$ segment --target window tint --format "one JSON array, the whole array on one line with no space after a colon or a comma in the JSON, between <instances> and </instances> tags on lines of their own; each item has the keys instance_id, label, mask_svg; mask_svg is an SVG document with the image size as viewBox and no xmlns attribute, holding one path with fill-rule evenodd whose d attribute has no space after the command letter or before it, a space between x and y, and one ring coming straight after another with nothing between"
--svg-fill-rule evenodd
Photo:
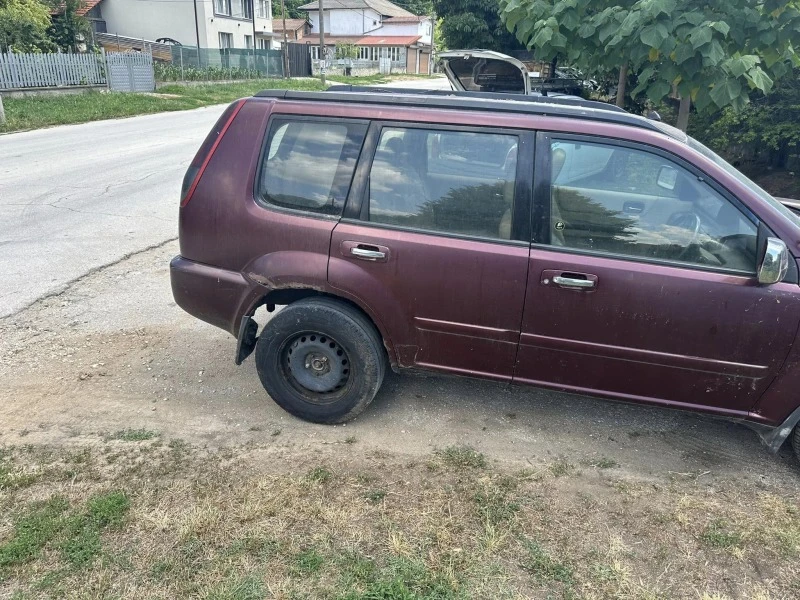
<instances>
[{"instance_id":1,"label":"window tint","mask_svg":"<svg viewBox=\"0 0 800 600\"><path fill-rule=\"evenodd\" d=\"M510 240L518 148L518 137L510 135L395 128L384 128L381 134L370 174L369 199L369 220L375 222L438 231Z\"/></svg>"},{"instance_id":2,"label":"window tint","mask_svg":"<svg viewBox=\"0 0 800 600\"><path fill-rule=\"evenodd\" d=\"M276 119L272 124L266 156L262 167L261 196L269 202L280 206L336 215L341 213L350 185L367 126L359 123L304 121L291 121Z\"/></svg>"},{"instance_id":3,"label":"window tint","mask_svg":"<svg viewBox=\"0 0 800 600\"><path fill-rule=\"evenodd\" d=\"M754 273L756 264L757 228L743 213L706 183L672 161L645 151L603 144L554 141L551 147L552 182L551 193L551 244L574 248L682 262Z\"/></svg>"}]
</instances>

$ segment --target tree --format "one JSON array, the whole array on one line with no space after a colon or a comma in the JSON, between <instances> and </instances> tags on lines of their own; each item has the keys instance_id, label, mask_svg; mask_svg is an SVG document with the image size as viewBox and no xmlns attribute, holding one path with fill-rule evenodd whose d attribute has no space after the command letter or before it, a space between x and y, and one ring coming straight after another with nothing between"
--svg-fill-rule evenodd
<instances>
[{"instance_id":1,"label":"tree","mask_svg":"<svg viewBox=\"0 0 800 600\"><path fill-rule=\"evenodd\" d=\"M789 73L793 65L800 65L800 60L792 43L800 32L800 0L639 0L635 1L577 0L500 0L505 23L528 48L533 48L538 58L547 59L560 54L566 56L572 64L590 72L595 68L628 67L638 78L638 86L632 91L633 96L643 93L655 104L676 91L681 97L678 125L686 129L691 102L700 111L712 111L729 107L739 111L747 104L753 92L769 93L775 80Z\"/></svg>"},{"instance_id":2,"label":"tree","mask_svg":"<svg viewBox=\"0 0 800 600\"><path fill-rule=\"evenodd\" d=\"M53 51L55 47L47 36L47 30L50 24L50 16L48 8L38 0L0 0L0 52L42 52Z\"/></svg>"},{"instance_id":3,"label":"tree","mask_svg":"<svg viewBox=\"0 0 800 600\"><path fill-rule=\"evenodd\" d=\"M284 0L284 3L286 11L286 18L301 19L306 19L308 15L307 11L300 10L299 7L308 3L308 0ZM273 18L279 19L283 16L281 12L281 4L279 0L274 0L272 3L272 14Z\"/></svg>"},{"instance_id":4,"label":"tree","mask_svg":"<svg viewBox=\"0 0 800 600\"><path fill-rule=\"evenodd\" d=\"M494 50L507 53L525 49L523 45L510 33L501 20L499 0L432 0L436 15L442 19L441 31L446 46L451 49L473 49L478 48Z\"/></svg>"},{"instance_id":5,"label":"tree","mask_svg":"<svg viewBox=\"0 0 800 600\"><path fill-rule=\"evenodd\" d=\"M48 31L48 35L61 50L66 51L79 52L82 45L91 46L91 26L86 18L78 14L78 10L83 6L83 0L50 0L51 7L59 13L53 16L51 25Z\"/></svg>"}]
</instances>

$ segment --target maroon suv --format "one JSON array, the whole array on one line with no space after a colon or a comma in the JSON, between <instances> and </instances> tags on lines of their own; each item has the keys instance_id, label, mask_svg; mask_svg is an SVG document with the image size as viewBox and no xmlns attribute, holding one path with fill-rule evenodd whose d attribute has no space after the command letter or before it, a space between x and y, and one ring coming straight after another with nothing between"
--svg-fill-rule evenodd
<instances>
[{"instance_id":1,"label":"maroon suv","mask_svg":"<svg viewBox=\"0 0 800 600\"><path fill-rule=\"evenodd\" d=\"M461 92L439 93L349 90L321 92L268 91L232 103L207 137L184 178L180 214L180 254L171 263L172 290L180 307L237 337L237 365L254 350L260 379L270 396L290 413L315 422L336 423L352 419L371 403L388 369L421 369L528 384L616 399L700 411L740 420L755 428L774 452L792 435L800 449L800 344L796 343L800 318L800 219L714 153L671 127L595 102ZM253 313L262 305L277 312L259 332Z\"/></svg>"}]
</instances>

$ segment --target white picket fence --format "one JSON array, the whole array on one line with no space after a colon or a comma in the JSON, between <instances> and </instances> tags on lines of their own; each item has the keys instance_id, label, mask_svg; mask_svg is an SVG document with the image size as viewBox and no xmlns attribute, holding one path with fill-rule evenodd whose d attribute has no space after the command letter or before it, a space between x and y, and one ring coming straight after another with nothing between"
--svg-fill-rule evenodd
<instances>
[{"instance_id":1,"label":"white picket fence","mask_svg":"<svg viewBox=\"0 0 800 600\"><path fill-rule=\"evenodd\" d=\"M0 54L0 89L16 89L92 85L106 85L106 80L103 56L94 54L22 54Z\"/></svg>"}]
</instances>

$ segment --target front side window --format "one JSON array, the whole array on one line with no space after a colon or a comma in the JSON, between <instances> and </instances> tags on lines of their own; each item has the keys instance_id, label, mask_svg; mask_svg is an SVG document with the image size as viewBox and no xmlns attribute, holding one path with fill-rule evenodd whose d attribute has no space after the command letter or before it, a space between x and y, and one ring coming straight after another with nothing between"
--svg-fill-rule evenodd
<instances>
[{"instance_id":1,"label":"front side window","mask_svg":"<svg viewBox=\"0 0 800 600\"><path fill-rule=\"evenodd\" d=\"M369 177L369 220L373 222L436 231L500 239L510 239L517 167L518 137L513 135L418 129L391 127L382 130Z\"/></svg>"},{"instance_id":2,"label":"front side window","mask_svg":"<svg viewBox=\"0 0 800 600\"><path fill-rule=\"evenodd\" d=\"M553 245L591 251L665 260L754 273L756 265L757 227L740 210L703 180L676 163L660 155L637 149L607 144L555 140L551 145L550 239Z\"/></svg>"},{"instance_id":3,"label":"front side window","mask_svg":"<svg viewBox=\"0 0 800 600\"><path fill-rule=\"evenodd\" d=\"M275 119L271 126L266 155L263 161L260 188L261 197L269 203L283 207L298 209L332 215L340 215L346 198L367 128L366 124L341 122L295 121L284 119Z\"/></svg>"}]
</instances>

